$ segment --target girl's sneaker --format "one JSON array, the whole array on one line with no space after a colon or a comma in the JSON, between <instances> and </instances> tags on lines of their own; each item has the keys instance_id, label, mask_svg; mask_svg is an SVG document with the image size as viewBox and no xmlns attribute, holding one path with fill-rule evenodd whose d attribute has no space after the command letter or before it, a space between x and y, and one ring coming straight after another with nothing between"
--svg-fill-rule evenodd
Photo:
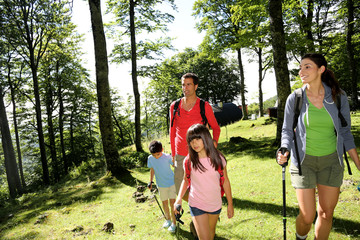
<instances>
[{"instance_id":1,"label":"girl's sneaker","mask_svg":"<svg viewBox=\"0 0 360 240\"><path fill-rule=\"evenodd\" d=\"M172 223L168 229L168 231L172 232L170 233L175 233L176 229L176 225L173 224Z\"/></svg>"},{"instance_id":2,"label":"girl's sneaker","mask_svg":"<svg viewBox=\"0 0 360 240\"><path fill-rule=\"evenodd\" d=\"M172 223L171 220L166 220L163 225L162 227L165 228L169 228L170 227Z\"/></svg>"}]
</instances>

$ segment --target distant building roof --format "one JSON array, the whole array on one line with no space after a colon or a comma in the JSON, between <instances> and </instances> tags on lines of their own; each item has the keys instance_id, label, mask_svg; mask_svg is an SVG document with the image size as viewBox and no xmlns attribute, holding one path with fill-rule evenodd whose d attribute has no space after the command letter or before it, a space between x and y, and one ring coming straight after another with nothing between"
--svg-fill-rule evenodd
<instances>
[{"instance_id":1,"label":"distant building roof","mask_svg":"<svg viewBox=\"0 0 360 240\"><path fill-rule=\"evenodd\" d=\"M224 103L222 108L221 108L217 106L212 106L215 116L219 125L221 126L225 126L229 124L233 123L242 119L243 113L242 115L242 110L233 103Z\"/></svg>"}]
</instances>

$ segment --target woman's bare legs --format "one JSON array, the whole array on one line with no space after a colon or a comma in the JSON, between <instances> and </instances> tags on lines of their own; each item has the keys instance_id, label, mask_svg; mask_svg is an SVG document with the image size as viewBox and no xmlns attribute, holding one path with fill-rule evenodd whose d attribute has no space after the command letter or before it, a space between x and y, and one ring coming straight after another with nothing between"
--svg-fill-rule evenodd
<instances>
[{"instance_id":1,"label":"woman's bare legs","mask_svg":"<svg viewBox=\"0 0 360 240\"><path fill-rule=\"evenodd\" d=\"M318 194L319 198L318 205L318 216L315 225L315 239L320 240L327 240L331 231L333 218L334 210L337 204L339 196L340 191L340 187L332 187L318 184L317 189L318 187Z\"/></svg>"}]
</instances>

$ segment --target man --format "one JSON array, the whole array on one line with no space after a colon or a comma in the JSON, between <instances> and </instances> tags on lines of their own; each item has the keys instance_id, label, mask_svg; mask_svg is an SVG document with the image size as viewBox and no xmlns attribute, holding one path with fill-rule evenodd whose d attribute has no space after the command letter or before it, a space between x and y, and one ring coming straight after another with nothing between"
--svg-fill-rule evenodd
<instances>
[{"instance_id":1,"label":"man","mask_svg":"<svg viewBox=\"0 0 360 240\"><path fill-rule=\"evenodd\" d=\"M174 175L176 192L178 194L183 177L184 177L183 162L188 153L188 148L186 140L186 135L188 128L194 124L203 123L203 119L201 115L200 100L196 95L196 91L198 87L199 79L197 75L193 73L187 73L181 77L183 96L181 99L174 117L174 112L175 100L170 107L170 136L171 152L175 167L175 177ZM217 122L211 106L208 102L205 102L205 114L208 125L213 129L213 135L214 145L217 146L220 134L220 128ZM183 200L187 200L188 195L186 194Z\"/></svg>"}]
</instances>

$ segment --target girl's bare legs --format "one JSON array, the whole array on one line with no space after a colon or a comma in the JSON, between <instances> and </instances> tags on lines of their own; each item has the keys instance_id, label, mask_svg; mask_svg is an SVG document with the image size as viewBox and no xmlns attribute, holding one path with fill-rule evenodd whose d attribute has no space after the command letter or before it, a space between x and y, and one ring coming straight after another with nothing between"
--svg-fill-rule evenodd
<instances>
[{"instance_id":1,"label":"girl's bare legs","mask_svg":"<svg viewBox=\"0 0 360 240\"><path fill-rule=\"evenodd\" d=\"M298 199L299 207L299 214L296 219L296 231L299 235L303 236L307 235L311 228L313 221L315 217L316 210L315 189L296 189L297 201Z\"/></svg>"},{"instance_id":2,"label":"girl's bare legs","mask_svg":"<svg viewBox=\"0 0 360 240\"><path fill-rule=\"evenodd\" d=\"M318 216L315 225L315 238L318 240L324 240L328 239L332 227L333 213L338 201L340 191L340 187L332 187L318 184L318 193L319 197L318 206Z\"/></svg>"},{"instance_id":3,"label":"girl's bare legs","mask_svg":"<svg viewBox=\"0 0 360 240\"><path fill-rule=\"evenodd\" d=\"M200 240L213 240L215 235L216 226L219 215L219 214L214 215L212 214L203 214L198 216L192 217L196 230L198 236Z\"/></svg>"}]
</instances>

